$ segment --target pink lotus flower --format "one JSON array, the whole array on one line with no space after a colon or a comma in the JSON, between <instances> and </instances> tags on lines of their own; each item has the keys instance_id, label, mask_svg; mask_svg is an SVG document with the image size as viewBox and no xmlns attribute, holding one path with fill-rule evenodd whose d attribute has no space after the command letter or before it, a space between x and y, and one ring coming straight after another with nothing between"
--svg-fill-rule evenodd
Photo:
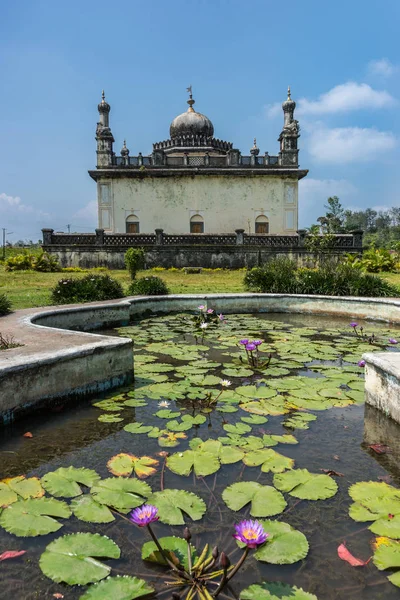
<instances>
[{"instance_id":1,"label":"pink lotus flower","mask_svg":"<svg viewBox=\"0 0 400 600\"><path fill-rule=\"evenodd\" d=\"M140 527L146 526L153 522L157 521L160 518L157 516L158 510L156 506L150 505L145 504L140 507L135 509L130 513L129 520Z\"/></svg>"},{"instance_id":2,"label":"pink lotus flower","mask_svg":"<svg viewBox=\"0 0 400 600\"><path fill-rule=\"evenodd\" d=\"M236 525L235 526L236 533L233 537L239 541L245 544L248 548L252 549L256 547L265 543L269 534L265 532L262 525L257 521L249 520L245 520Z\"/></svg>"},{"instance_id":3,"label":"pink lotus flower","mask_svg":"<svg viewBox=\"0 0 400 600\"><path fill-rule=\"evenodd\" d=\"M361 367L365 367L366 362L364 361L366 360L361 360L358 362L358 366Z\"/></svg>"}]
</instances>

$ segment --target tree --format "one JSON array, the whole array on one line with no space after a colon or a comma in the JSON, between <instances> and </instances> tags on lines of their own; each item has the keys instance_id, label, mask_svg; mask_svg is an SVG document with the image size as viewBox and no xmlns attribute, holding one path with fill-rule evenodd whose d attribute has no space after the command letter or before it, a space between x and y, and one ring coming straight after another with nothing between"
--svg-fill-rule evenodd
<instances>
[{"instance_id":1,"label":"tree","mask_svg":"<svg viewBox=\"0 0 400 600\"><path fill-rule=\"evenodd\" d=\"M321 225L323 229L326 233L337 233L343 231L343 225L345 216L345 212L337 196L333 196L328 198L327 203L324 207L327 211L325 216L320 216L317 220Z\"/></svg>"}]
</instances>

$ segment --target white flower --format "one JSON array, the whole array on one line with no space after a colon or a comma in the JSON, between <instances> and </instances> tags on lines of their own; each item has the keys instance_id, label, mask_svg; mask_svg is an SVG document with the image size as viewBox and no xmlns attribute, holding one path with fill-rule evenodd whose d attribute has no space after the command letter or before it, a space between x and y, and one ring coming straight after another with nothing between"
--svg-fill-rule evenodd
<instances>
[{"instance_id":1,"label":"white flower","mask_svg":"<svg viewBox=\"0 0 400 600\"><path fill-rule=\"evenodd\" d=\"M224 379L223 378L220 382L221 386L225 387L229 387L231 385L231 381Z\"/></svg>"},{"instance_id":2,"label":"white flower","mask_svg":"<svg viewBox=\"0 0 400 600\"><path fill-rule=\"evenodd\" d=\"M202 329L206 329L208 327L208 323L204 322L200 324L200 328Z\"/></svg>"},{"instance_id":3,"label":"white flower","mask_svg":"<svg viewBox=\"0 0 400 600\"><path fill-rule=\"evenodd\" d=\"M162 408L168 408L170 404L171 403L165 400L164 401L160 401L158 404L159 407Z\"/></svg>"}]
</instances>

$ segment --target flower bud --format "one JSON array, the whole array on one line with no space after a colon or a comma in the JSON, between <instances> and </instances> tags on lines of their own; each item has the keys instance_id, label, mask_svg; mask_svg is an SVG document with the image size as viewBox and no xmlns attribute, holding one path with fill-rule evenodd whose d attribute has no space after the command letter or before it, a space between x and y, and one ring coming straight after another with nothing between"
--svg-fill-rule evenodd
<instances>
[{"instance_id":1,"label":"flower bud","mask_svg":"<svg viewBox=\"0 0 400 600\"><path fill-rule=\"evenodd\" d=\"M188 527L185 527L183 534L184 539L188 542L190 542L192 536L190 531Z\"/></svg>"},{"instance_id":2,"label":"flower bud","mask_svg":"<svg viewBox=\"0 0 400 600\"><path fill-rule=\"evenodd\" d=\"M220 565L224 570L228 569L231 563L229 557L223 552L221 552L220 559Z\"/></svg>"},{"instance_id":3,"label":"flower bud","mask_svg":"<svg viewBox=\"0 0 400 600\"><path fill-rule=\"evenodd\" d=\"M212 556L214 559L218 559L217 558L219 554L219 551L217 546L215 546L212 551Z\"/></svg>"}]
</instances>

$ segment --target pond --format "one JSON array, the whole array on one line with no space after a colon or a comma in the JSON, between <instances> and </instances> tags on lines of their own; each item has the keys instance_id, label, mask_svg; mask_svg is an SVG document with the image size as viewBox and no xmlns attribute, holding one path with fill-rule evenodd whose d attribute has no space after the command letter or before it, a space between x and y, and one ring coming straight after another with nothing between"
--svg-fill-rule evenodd
<instances>
[{"instance_id":1,"label":"pond","mask_svg":"<svg viewBox=\"0 0 400 600\"><path fill-rule=\"evenodd\" d=\"M364 406L364 368L358 364L364 351L397 351L398 327L365 321L351 326L348 319L299 315L230 315L220 318L205 307L191 314L154 315L108 334L132 337L134 341L135 382L130 386L91 400L67 406L60 405L2 430L0 453L0 551L27 551L21 556L1 562L0 598L85 600L105 598L116 600L143 597L96 585L67 585L79 572L88 582L103 579L111 567L111 576L134 575L163 593L156 597L171 598L173 589L165 591L166 569L141 557L143 545L150 540L148 531L127 521L131 509L147 501L157 507L159 519L152 527L159 537L183 535L184 524L191 528L191 542L200 553L206 543L228 554L232 564L244 554L234 538L234 525L245 519L258 519L270 538L248 557L220 598L317 600L391 600L399 597L400 573L391 567L400 567L400 463L400 427L373 408ZM82 537L79 557L65 557L74 539L61 537L77 533L107 535L121 551L91 555ZM352 555L369 564L354 566L338 557L338 548L344 541ZM263 582L283 582L274 588L248 587ZM65 539L65 551L54 545L44 552L51 542ZM88 564L93 567L92 578L84 571ZM155 557L147 545L143 555ZM293 585L309 593L294 592Z\"/></svg>"}]
</instances>

